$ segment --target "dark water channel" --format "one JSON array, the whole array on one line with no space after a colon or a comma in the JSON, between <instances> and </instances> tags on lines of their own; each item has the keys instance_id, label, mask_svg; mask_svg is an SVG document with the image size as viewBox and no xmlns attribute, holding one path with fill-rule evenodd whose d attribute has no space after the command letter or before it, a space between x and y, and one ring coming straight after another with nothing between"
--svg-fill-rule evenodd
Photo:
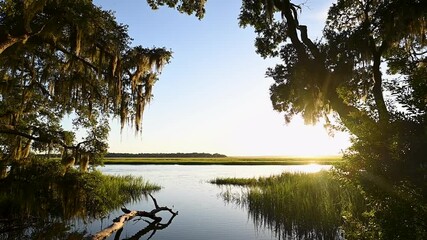
<instances>
[{"instance_id":1,"label":"dark water channel","mask_svg":"<svg viewBox=\"0 0 427 240\"><path fill-rule=\"evenodd\" d=\"M311 172L330 168L330 166L309 165L305 166L224 166L220 165L198 166L166 165L110 165L100 169L103 173L117 175L128 175L141 176L151 182L162 186L161 190L153 194L160 206L168 206L179 213L168 227L155 232L152 239L231 239L235 240L260 239L278 239L272 231L256 225L248 215L247 210L234 204L227 204L220 195L228 187L220 187L207 182L218 177L254 177L275 175L287 171L294 172L298 171ZM77 222L76 230L85 231L89 234L94 234L111 224L114 218L121 215L122 211L118 210L110 213L108 217L99 221L87 222ZM138 239L139 233L148 225L143 220L127 223L120 235L120 239ZM145 199L128 205L127 208L137 210L150 210L154 208L151 199ZM161 215L166 223L171 215L166 212ZM147 239L152 232L139 238L139 239ZM108 239L114 239L114 234Z\"/></svg>"}]
</instances>

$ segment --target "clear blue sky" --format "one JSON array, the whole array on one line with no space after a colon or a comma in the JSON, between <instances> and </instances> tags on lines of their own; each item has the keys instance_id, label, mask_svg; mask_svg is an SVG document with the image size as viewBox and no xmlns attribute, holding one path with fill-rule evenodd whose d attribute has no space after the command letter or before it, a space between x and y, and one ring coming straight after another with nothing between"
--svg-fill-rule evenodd
<instances>
[{"instance_id":1,"label":"clear blue sky","mask_svg":"<svg viewBox=\"0 0 427 240\"><path fill-rule=\"evenodd\" d=\"M337 154L349 145L347 134L338 134L332 139L321 126L304 126L300 118L296 118L290 125L285 125L282 114L273 111L269 97L269 90L272 80L264 77L267 67L274 66L274 60L265 60L255 53L253 28L239 28L237 19L241 5L241 0L208 0L206 8L206 16L200 21L196 17L180 14L172 9L164 8L154 11L148 7L145 0L96 0L95 3L104 9L113 10L119 22L129 25L129 35L134 39L132 44L147 47L166 47L174 52L172 62L164 68L159 80L154 87L154 98L144 114L142 136L136 136L133 129L126 128L121 135L118 120L113 120L109 140L110 152L152 153L157 152L198 152L221 153L232 156L301 155L326 155ZM307 0L303 9L302 22L309 26L310 36L319 36L331 1Z\"/></svg>"}]
</instances>

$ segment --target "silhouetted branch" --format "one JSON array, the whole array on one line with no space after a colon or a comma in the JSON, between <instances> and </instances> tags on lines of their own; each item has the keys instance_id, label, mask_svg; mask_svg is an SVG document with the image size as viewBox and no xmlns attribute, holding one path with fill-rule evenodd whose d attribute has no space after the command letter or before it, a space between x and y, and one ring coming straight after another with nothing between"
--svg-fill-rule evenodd
<instances>
[{"instance_id":1,"label":"silhouetted branch","mask_svg":"<svg viewBox=\"0 0 427 240\"><path fill-rule=\"evenodd\" d=\"M118 231L114 239L119 238L121 231L120 231L123 227L126 222L132 219L137 216L141 217L145 217L149 218L153 220L153 222L145 221L150 224L135 235L140 237L131 237L131 239L139 239L143 235L151 231L155 231L150 235L150 239L153 236L156 230L163 229L167 227L171 223L173 219L178 213L167 207L159 207L155 198L150 194L149 194L154 203L155 208L149 212L145 211L140 211L130 210L124 207L121 208L124 214L114 219L112 224L108 227L95 234L92 239L95 240L105 239L115 232ZM165 224L159 222L163 219L155 214L161 211L169 211L172 215L169 221Z\"/></svg>"},{"instance_id":2,"label":"silhouetted branch","mask_svg":"<svg viewBox=\"0 0 427 240\"><path fill-rule=\"evenodd\" d=\"M159 207L157 202L155 198L150 194L149 195L152 199L154 203L156 209L160 208Z\"/></svg>"},{"instance_id":3,"label":"silhouetted branch","mask_svg":"<svg viewBox=\"0 0 427 240\"><path fill-rule=\"evenodd\" d=\"M158 230L161 230L166 228L170 225L177 214L172 214L172 215L167 223L162 223L154 221L150 223L149 221L143 220L149 224L148 226L142 229L136 233L136 234L129 238L123 239L126 240L137 240L141 238L143 236L151 231L153 231L147 239L148 240L152 238Z\"/></svg>"}]
</instances>

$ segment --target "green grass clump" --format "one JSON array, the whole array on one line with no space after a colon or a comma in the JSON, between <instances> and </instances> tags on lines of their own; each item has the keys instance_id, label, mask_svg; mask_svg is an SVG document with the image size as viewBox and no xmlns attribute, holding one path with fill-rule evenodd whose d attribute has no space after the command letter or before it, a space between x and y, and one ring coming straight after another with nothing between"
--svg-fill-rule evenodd
<instances>
[{"instance_id":1,"label":"green grass clump","mask_svg":"<svg viewBox=\"0 0 427 240\"><path fill-rule=\"evenodd\" d=\"M217 178L210 181L209 182L213 184L220 185L226 185L245 186L256 186L254 185L258 184L258 179L254 178Z\"/></svg>"},{"instance_id":2,"label":"green grass clump","mask_svg":"<svg viewBox=\"0 0 427 240\"><path fill-rule=\"evenodd\" d=\"M249 213L257 226L266 226L277 233L282 239L295 238L324 239L334 239L338 237L343 233L341 229L344 217L347 213L360 214L363 212L366 205L364 200L357 190L350 186L344 186L328 172L323 171L316 173L284 173L280 175L265 178L251 179L216 179L211 183L220 184L228 184L242 186L249 186L248 190L239 195L234 194L227 191L224 195L224 199L230 201L238 203L248 208Z\"/></svg>"},{"instance_id":3,"label":"green grass clump","mask_svg":"<svg viewBox=\"0 0 427 240\"><path fill-rule=\"evenodd\" d=\"M131 202L137 201L146 196L150 192L155 191L160 189L160 187L145 181L142 177L124 176L119 176L105 175L98 171L94 171L90 173L82 173L75 171L67 173L64 177L62 184L66 188L62 188L67 195L73 195L76 197L70 203L77 206L80 205L84 206L85 215L95 216L101 216L106 214L110 211ZM65 186L73 186L70 188Z\"/></svg>"}]
</instances>

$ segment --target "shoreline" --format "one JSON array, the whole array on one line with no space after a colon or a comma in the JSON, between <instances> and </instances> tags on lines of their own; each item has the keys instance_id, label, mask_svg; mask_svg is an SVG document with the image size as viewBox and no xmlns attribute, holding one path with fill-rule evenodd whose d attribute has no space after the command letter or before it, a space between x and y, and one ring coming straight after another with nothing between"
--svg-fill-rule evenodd
<instances>
[{"instance_id":1,"label":"shoreline","mask_svg":"<svg viewBox=\"0 0 427 240\"><path fill-rule=\"evenodd\" d=\"M341 157L273 157L275 158L267 157L228 157L224 158L104 158L104 165L116 165L120 164L137 165L302 165L311 164L330 165L342 162L343 161Z\"/></svg>"}]
</instances>

